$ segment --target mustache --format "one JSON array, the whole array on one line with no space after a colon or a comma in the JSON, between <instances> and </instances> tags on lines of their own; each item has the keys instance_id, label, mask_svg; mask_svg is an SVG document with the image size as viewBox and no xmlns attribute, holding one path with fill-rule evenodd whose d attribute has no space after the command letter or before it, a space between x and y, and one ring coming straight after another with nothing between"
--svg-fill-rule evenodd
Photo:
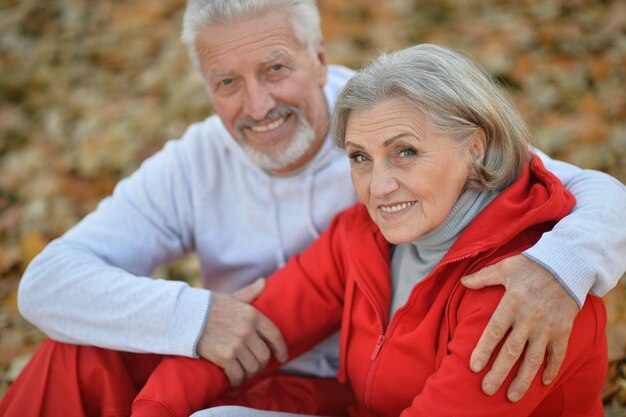
<instances>
[{"instance_id":1,"label":"mustache","mask_svg":"<svg viewBox=\"0 0 626 417\"><path fill-rule=\"evenodd\" d=\"M237 120L235 123L235 127L240 131L245 128L251 127L258 124L264 120L269 120L276 119L280 117L289 115L294 113L299 119L300 113L298 108L294 106L288 105L281 105L269 111L267 115L261 120L257 120L249 116L247 116Z\"/></svg>"}]
</instances>

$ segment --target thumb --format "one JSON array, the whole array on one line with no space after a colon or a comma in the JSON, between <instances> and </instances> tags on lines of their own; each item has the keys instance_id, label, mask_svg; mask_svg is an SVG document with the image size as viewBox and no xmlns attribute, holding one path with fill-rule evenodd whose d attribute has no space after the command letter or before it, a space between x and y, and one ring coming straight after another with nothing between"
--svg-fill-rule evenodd
<instances>
[{"instance_id":1,"label":"thumb","mask_svg":"<svg viewBox=\"0 0 626 417\"><path fill-rule=\"evenodd\" d=\"M261 293L264 289L266 284L266 279L261 277L256 280L252 283L245 286L237 291L233 293L233 296L242 302L249 303L256 299Z\"/></svg>"},{"instance_id":2,"label":"thumb","mask_svg":"<svg viewBox=\"0 0 626 417\"><path fill-rule=\"evenodd\" d=\"M469 275L465 276L461 279L461 283L466 287L472 289L480 289L488 286L497 285L505 285L505 279L499 268L498 269L499 264L494 264Z\"/></svg>"}]
</instances>

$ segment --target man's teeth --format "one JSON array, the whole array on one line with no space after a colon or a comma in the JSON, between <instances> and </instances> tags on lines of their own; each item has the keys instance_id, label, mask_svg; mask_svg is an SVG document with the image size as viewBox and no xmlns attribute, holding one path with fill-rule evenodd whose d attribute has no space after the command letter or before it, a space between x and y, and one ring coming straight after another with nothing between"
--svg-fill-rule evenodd
<instances>
[{"instance_id":1,"label":"man's teeth","mask_svg":"<svg viewBox=\"0 0 626 417\"><path fill-rule=\"evenodd\" d=\"M266 132L270 130L274 129L281 125L285 120L285 118L281 118L269 124L262 126L252 126L251 129L255 132Z\"/></svg>"},{"instance_id":2,"label":"man's teeth","mask_svg":"<svg viewBox=\"0 0 626 417\"><path fill-rule=\"evenodd\" d=\"M413 201L411 202L407 202L392 206L381 206L381 211L390 213L393 212L397 212L411 206L416 202Z\"/></svg>"}]
</instances>

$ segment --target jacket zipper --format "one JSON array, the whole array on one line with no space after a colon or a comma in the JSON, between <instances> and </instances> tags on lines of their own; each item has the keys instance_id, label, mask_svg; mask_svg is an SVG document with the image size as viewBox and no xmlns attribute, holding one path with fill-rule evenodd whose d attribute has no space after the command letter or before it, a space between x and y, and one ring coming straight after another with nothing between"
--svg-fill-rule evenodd
<instances>
[{"instance_id":1,"label":"jacket zipper","mask_svg":"<svg viewBox=\"0 0 626 417\"><path fill-rule=\"evenodd\" d=\"M379 336L379 337L376 345L374 351L373 351L370 359L371 361L375 361L380 351L385 340L385 335L384 333Z\"/></svg>"},{"instance_id":2,"label":"jacket zipper","mask_svg":"<svg viewBox=\"0 0 626 417\"><path fill-rule=\"evenodd\" d=\"M370 362L367 374L364 390L364 401L367 408L372 411L370 398L373 384L374 381L375 367L377 360L386 340L387 331L391 326L391 321L386 330L384 326L384 320L382 312L378 309L376 305L372 303L378 317L378 322L380 334L370 357ZM416 287L420 285L440 268L455 262L461 261L474 255L474 252L455 258L451 259L439 264L421 281L410 292L409 299L413 296Z\"/></svg>"},{"instance_id":3,"label":"jacket zipper","mask_svg":"<svg viewBox=\"0 0 626 417\"><path fill-rule=\"evenodd\" d=\"M372 390L371 387L373 383L374 369L376 361L383 346L386 338L386 332L383 324L384 322L382 312L377 308L375 308L379 321L378 321L380 333L376 344L373 351L370 357L370 362L367 374L366 381L364 389L364 396L363 396L366 407L371 410L371 402L369 396Z\"/></svg>"},{"instance_id":4,"label":"jacket zipper","mask_svg":"<svg viewBox=\"0 0 626 417\"><path fill-rule=\"evenodd\" d=\"M476 255L477 251L473 251L473 252L459 257L450 259L444 262L437 264L433 270L423 279L412 288L408 298L407 297L407 302L411 299L416 290L417 287L421 285L425 281L432 275L441 268L450 264L461 261ZM400 310L404 310L404 306L396 311L397 314Z\"/></svg>"}]
</instances>

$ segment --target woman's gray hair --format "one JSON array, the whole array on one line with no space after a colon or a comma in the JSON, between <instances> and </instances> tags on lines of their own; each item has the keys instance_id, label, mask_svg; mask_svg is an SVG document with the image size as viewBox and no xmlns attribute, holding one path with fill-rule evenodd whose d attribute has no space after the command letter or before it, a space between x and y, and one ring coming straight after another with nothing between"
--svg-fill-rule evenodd
<instances>
[{"instance_id":1,"label":"woman's gray hair","mask_svg":"<svg viewBox=\"0 0 626 417\"><path fill-rule=\"evenodd\" d=\"M279 11L286 11L289 15L296 39L308 48L310 54L314 57L318 46L322 38L319 12L315 0L188 0L183 19L182 40L188 49L190 57L194 65L199 69L199 63L195 44L198 31L202 25L207 26L222 23L228 23L268 13Z\"/></svg>"},{"instance_id":2,"label":"woman's gray hair","mask_svg":"<svg viewBox=\"0 0 626 417\"><path fill-rule=\"evenodd\" d=\"M346 129L351 111L358 109L370 109L390 98L401 98L428 117L439 132L461 143L467 140L480 128L485 129L486 145L484 159L473 164L466 187L478 190L501 190L510 184L518 177L531 155L529 146L532 142L532 136L520 115L505 93L485 70L461 54L436 45L422 44L393 53L381 55L349 81L339 96L331 118L331 131L338 147L344 148Z\"/></svg>"}]
</instances>

